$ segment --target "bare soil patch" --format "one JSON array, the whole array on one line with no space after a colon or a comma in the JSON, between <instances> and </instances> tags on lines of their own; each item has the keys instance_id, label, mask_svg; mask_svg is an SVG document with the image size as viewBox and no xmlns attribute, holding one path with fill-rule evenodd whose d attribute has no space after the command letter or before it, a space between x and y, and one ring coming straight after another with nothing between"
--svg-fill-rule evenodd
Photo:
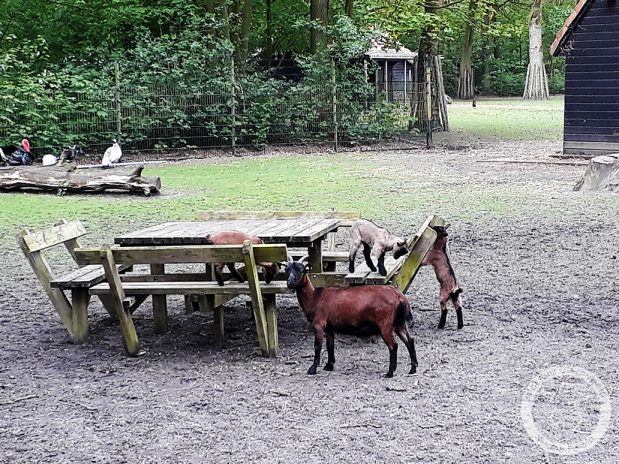
<instances>
[{"instance_id":1,"label":"bare soil patch","mask_svg":"<svg viewBox=\"0 0 619 464\"><path fill-rule=\"evenodd\" d=\"M180 299L170 301L170 332L155 336L149 303L136 314L136 325L147 354L131 359L122 354L119 329L98 303L93 301L89 344L73 346L23 256L6 230L0 280L0 463L236 462L510 462L580 462L615 463L619 461L618 380L619 315L617 202L602 194L571 192L583 167L550 165L483 163L484 159L508 158L543 159L561 149L558 143L543 142L483 143L445 141L434 150L395 151L369 155L377 168L394 172L394 199L411 188L410 178L422 179L437 190L436 210L400 207L382 218L392 231L407 234L430 212L442 213L451 223L451 260L464 289L465 329L456 331L455 314L450 313L445 331L438 331L438 286L431 270L423 268L408 294L414 309L414 333L419 361L418 374L409 377L406 350L399 349L400 364L393 379L382 378L388 367L388 351L381 340L337 337L335 372L306 376L313 351L313 335L294 298L280 299L280 358L273 360L260 357L252 318L240 299L226 306L226 347L214 348L211 315L185 314ZM599 376L612 396L613 420L601 443L586 453L567 458L548 455L531 441L520 420L520 405L527 385L541 370L554 365L582 366ZM550 408L550 419L558 423L575 412L568 402ZM570 426L582 437L595 410ZM102 241L124 230L112 224ZM488 189L494 193L480 200L476 193Z\"/></svg>"}]
</instances>

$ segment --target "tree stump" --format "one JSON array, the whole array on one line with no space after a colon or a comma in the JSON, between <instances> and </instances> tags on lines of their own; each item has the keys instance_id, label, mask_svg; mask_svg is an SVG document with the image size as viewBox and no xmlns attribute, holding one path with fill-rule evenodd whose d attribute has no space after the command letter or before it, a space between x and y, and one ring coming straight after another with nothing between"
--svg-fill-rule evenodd
<instances>
[{"instance_id":1,"label":"tree stump","mask_svg":"<svg viewBox=\"0 0 619 464\"><path fill-rule=\"evenodd\" d=\"M82 171L79 172L57 168L44 168L30 166L7 169L0 169L0 191L30 190L54 191L61 195L68 192L77 193L97 193L109 190L120 190L147 196L159 193L161 185L160 177L142 177L143 166L139 166L134 172L121 174L113 173L108 170L100 171L95 174L87 174Z\"/></svg>"},{"instance_id":2,"label":"tree stump","mask_svg":"<svg viewBox=\"0 0 619 464\"><path fill-rule=\"evenodd\" d=\"M583 176L574 187L574 191L619 191L619 154L600 155L592 158Z\"/></svg>"}]
</instances>

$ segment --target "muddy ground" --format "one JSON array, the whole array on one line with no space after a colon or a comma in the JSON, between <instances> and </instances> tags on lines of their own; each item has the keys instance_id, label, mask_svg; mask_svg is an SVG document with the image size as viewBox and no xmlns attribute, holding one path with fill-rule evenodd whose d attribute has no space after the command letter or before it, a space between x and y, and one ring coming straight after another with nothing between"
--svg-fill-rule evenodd
<instances>
[{"instance_id":1,"label":"muddy ground","mask_svg":"<svg viewBox=\"0 0 619 464\"><path fill-rule=\"evenodd\" d=\"M393 379L382 378L388 367L388 352L382 341L337 337L335 372L306 376L313 350L313 336L293 296L280 298L280 358L261 358L251 317L242 300L227 306L225 348L214 348L211 315L185 314L180 299L170 299L170 331L164 335L154 335L150 304L145 304L134 319L147 354L128 359L121 351L119 329L96 301L91 306L90 341L84 346L73 345L28 265L11 238L15 231L6 229L0 279L0 463L247 462L331 462L335 463L416 462L475 463L574 462L615 463L619 461L619 383L618 202L603 194L574 193L570 190L584 167L479 162L500 157L541 160L561 149L558 143L497 142L488 144L471 141L454 145L447 142L430 151L396 151L369 155L378 169L392 168L400 174L399 188L407 189L406 173L423 174L449 201L443 212L450 217L452 262L464 289L465 329L456 331L455 314L450 313L446 329L438 332L437 284L431 271L423 268L408 294L413 307L419 367L417 374L409 377L406 350L399 350L399 367ZM587 452L570 456L549 454L532 441L521 421L521 406L527 386L545 368L561 365L584 368L598 376L609 394L612 409L609 427L599 443ZM547 382L534 402L533 417L538 428L554 443L567 444L568 451L587 438L604 412L603 394L566 377L562 382ZM394 231L405 233L428 213L411 208L385 220ZM478 190L493 189L498 198L469 201ZM125 229L110 224L108 239Z\"/></svg>"}]
</instances>

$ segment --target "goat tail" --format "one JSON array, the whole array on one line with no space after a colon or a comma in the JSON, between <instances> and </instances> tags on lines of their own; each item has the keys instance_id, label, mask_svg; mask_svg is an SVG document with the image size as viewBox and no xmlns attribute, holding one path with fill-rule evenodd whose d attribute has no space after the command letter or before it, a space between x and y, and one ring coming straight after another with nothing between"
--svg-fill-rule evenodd
<instances>
[{"instance_id":1,"label":"goat tail","mask_svg":"<svg viewBox=\"0 0 619 464\"><path fill-rule=\"evenodd\" d=\"M396 308L395 317L394 323L395 327L399 327L403 325L408 321L412 321L413 318L410 306L408 301L405 297L400 299Z\"/></svg>"},{"instance_id":2,"label":"goat tail","mask_svg":"<svg viewBox=\"0 0 619 464\"><path fill-rule=\"evenodd\" d=\"M211 239L210 238L210 234L205 237L205 244L208 245L213 245L213 243Z\"/></svg>"},{"instance_id":3,"label":"goat tail","mask_svg":"<svg viewBox=\"0 0 619 464\"><path fill-rule=\"evenodd\" d=\"M455 299L459 298L460 295L463 291L464 290L460 287L455 287L449 294L450 297Z\"/></svg>"}]
</instances>

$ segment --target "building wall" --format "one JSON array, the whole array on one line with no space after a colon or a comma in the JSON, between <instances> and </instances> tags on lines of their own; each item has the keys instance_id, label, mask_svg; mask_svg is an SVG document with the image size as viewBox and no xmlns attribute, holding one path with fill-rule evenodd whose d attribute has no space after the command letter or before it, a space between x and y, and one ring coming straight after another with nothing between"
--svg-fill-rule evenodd
<instances>
[{"instance_id":1,"label":"building wall","mask_svg":"<svg viewBox=\"0 0 619 464\"><path fill-rule=\"evenodd\" d=\"M565 46L566 60L564 147L564 153L600 153L619 152L619 8L614 0L594 0L579 22Z\"/></svg>"}]
</instances>

